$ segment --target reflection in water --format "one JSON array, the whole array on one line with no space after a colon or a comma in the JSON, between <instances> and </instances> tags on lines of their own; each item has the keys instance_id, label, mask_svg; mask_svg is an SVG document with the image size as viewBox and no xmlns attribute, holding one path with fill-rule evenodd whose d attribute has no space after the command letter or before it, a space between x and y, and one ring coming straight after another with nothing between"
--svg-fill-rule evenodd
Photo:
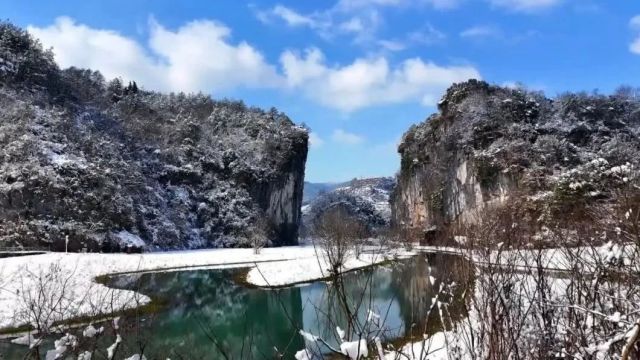
<instances>
[{"instance_id":1,"label":"reflection in water","mask_svg":"<svg viewBox=\"0 0 640 360\"><path fill-rule=\"evenodd\" d=\"M233 281L240 269L192 271L119 276L112 279L110 286L121 288L135 289L157 300L163 305L160 310L151 315L129 316L123 320L124 328L136 329L125 338L122 355L137 353L143 344L147 358L223 358L223 352L230 358L273 358L277 351L289 358L306 345L298 332L300 328L324 338L333 345L337 344L336 325L345 329L347 321L344 309L332 285L318 282L304 286L273 290L248 288ZM385 341L431 333L442 329L437 309L430 311L434 299L440 287L455 282L450 296L439 297L440 301L447 303L453 322L463 317L463 294L470 280L466 263L459 258L442 255L430 255L352 273L345 277L344 288L350 309L358 309L357 316L363 323L370 308L380 315L385 325L385 332L381 335ZM104 339L108 343L98 347L106 348L113 339Z\"/></svg>"}]
</instances>

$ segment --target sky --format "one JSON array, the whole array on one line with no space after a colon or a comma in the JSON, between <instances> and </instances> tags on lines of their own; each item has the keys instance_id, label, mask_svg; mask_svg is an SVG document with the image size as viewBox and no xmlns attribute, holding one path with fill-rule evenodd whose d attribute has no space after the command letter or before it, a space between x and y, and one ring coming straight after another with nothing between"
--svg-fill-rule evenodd
<instances>
[{"instance_id":1,"label":"sky","mask_svg":"<svg viewBox=\"0 0 640 360\"><path fill-rule=\"evenodd\" d=\"M248 105L281 110L297 123L305 123L311 130L306 179L313 182L338 182L358 177L393 176L399 168L397 146L405 130L437 111L435 106L448 86L474 77L503 86L524 86L553 96L566 91L595 91L610 93L620 85L640 86L640 0L282 0L270 1L216 0L99 0L4 0L0 2L0 17L26 28L48 48L52 46L60 67L74 66L100 70L106 77L133 80L147 89L162 91L205 92L216 98L242 99Z\"/></svg>"}]
</instances>

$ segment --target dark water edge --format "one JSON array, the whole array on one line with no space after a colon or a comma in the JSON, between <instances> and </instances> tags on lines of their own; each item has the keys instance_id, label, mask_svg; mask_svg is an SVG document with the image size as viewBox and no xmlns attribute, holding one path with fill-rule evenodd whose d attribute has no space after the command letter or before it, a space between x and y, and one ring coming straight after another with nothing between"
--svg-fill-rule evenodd
<instances>
[{"instance_id":1,"label":"dark water edge","mask_svg":"<svg viewBox=\"0 0 640 360\"><path fill-rule=\"evenodd\" d=\"M214 359L228 357L234 359L273 358L277 351L289 359L306 344L298 332L299 328L324 338L332 345L337 345L336 325L346 330L345 315L334 287L329 283L319 281L287 288L267 289L248 287L237 281L247 269L231 269L182 271L178 272L118 275L104 280L111 287L138 291L152 298L152 313L148 310L128 313L121 319L121 332L124 340L116 358L125 358L139 352L142 346L147 359ZM472 286L470 266L466 260L456 256L439 254L425 255L350 273L345 277L344 288L351 308L356 309L360 320L364 322L370 308L380 315L385 325L385 331L381 333L384 342L398 345L441 330L466 316L463 295ZM27 349L1 341L0 348L1 360L22 359ZM442 285L448 294L439 294L439 301L446 303L445 324L440 320L439 311L432 309L432 300ZM108 325L107 333L95 344L100 353L106 356L106 348L114 342L114 337ZM42 348L53 349L53 338Z\"/></svg>"}]
</instances>

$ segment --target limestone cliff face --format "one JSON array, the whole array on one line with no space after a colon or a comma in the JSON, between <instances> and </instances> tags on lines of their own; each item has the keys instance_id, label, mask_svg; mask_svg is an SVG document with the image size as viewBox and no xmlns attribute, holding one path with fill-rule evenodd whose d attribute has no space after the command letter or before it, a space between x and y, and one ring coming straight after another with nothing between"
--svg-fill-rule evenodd
<instances>
[{"instance_id":1,"label":"limestone cliff face","mask_svg":"<svg viewBox=\"0 0 640 360\"><path fill-rule=\"evenodd\" d=\"M455 220L472 221L485 207L502 204L515 189L536 198L572 195L603 196L612 182L623 179L611 170L621 166L627 171L639 160L640 106L637 98L623 94L610 96L567 94L553 100L545 98L542 94L493 86L486 83L472 80L466 83L455 85L448 90L439 105L439 113L433 115L421 124L412 126L404 136L399 148L401 166L396 188L391 199L393 225L412 230L419 238L430 230L437 229Z\"/></svg>"},{"instance_id":2,"label":"limestone cliff face","mask_svg":"<svg viewBox=\"0 0 640 360\"><path fill-rule=\"evenodd\" d=\"M142 89L132 82L126 85L117 79L107 82L99 72L72 68L59 70L50 52L45 51L25 32L10 24L0 22L0 247L34 247L62 251L68 238L70 251L119 251L129 249L170 249L251 246L251 236L257 232L265 235L270 245L296 244L297 240L308 139L307 131L276 110L265 111L232 101L217 101L201 94L163 94Z\"/></svg>"},{"instance_id":3,"label":"limestone cliff face","mask_svg":"<svg viewBox=\"0 0 640 360\"><path fill-rule=\"evenodd\" d=\"M254 186L252 192L263 210L274 225L277 236L273 244L280 245L296 245L298 242L298 235L301 222L301 210L303 194L304 178L304 170L308 151L306 142L297 145L292 151L290 159L279 176L275 181L263 182Z\"/></svg>"}]
</instances>

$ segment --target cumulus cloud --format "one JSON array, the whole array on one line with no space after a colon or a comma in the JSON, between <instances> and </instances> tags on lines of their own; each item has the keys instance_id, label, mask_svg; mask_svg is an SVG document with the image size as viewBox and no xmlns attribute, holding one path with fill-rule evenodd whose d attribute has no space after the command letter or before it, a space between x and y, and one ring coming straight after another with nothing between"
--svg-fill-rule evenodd
<instances>
[{"instance_id":1,"label":"cumulus cloud","mask_svg":"<svg viewBox=\"0 0 640 360\"><path fill-rule=\"evenodd\" d=\"M636 31L637 35L637 36L633 42L629 45L629 49L632 53L640 55L640 15L636 15L631 19L629 24L632 30Z\"/></svg>"},{"instance_id":2,"label":"cumulus cloud","mask_svg":"<svg viewBox=\"0 0 640 360\"><path fill-rule=\"evenodd\" d=\"M245 42L233 44L230 39L231 33L230 29L219 23L207 20L192 21L174 31L168 29L152 19L149 22L148 50L134 40L114 31L101 29L96 29L77 23L69 17L59 17L51 26L45 27L28 26L28 31L41 40L45 47L53 47L57 62L63 67L72 66L99 69L107 78L120 77L134 80L148 88L167 91L219 91L240 86L249 87L273 87L278 85L279 78L275 68L267 63L261 53Z\"/></svg>"},{"instance_id":3,"label":"cumulus cloud","mask_svg":"<svg viewBox=\"0 0 640 360\"><path fill-rule=\"evenodd\" d=\"M332 134L332 140L335 142L348 145L356 145L364 142L364 138L362 136L344 131L343 129L336 129Z\"/></svg>"},{"instance_id":4,"label":"cumulus cloud","mask_svg":"<svg viewBox=\"0 0 640 360\"><path fill-rule=\"evenodd\" d=\"M563 0L489 0L491 4L495 6L504 8L512 11L521 12L533 12L542 10L550 8L559 5Z\"/></svg>"},{"instance_id":5,"label":"cumulus cloud","mask_svg":"<svg viewBox=\"0 0 640 360\"><path fill-rule=\"evenodd\" d=\"M60 66L65 67L73 66L98 69L109 78L120 76L127 78L133 78L135 74L146 74L150 81L159 73L159 64L147 55L143 47L133 40L129 39L114 31L94 29L84 25L75 23L70 17L58 17L53 25L42 28L31 26L27 28L30 33L41 41L45 47L53 47L56 60ZM153 83L154 88L159 84Z\"/></svg>"},{"instance_id":6,"label":"cumulus cloud","mask_svg":"<svg viewBox=\"0 0 640 360\"><path fill-rule=\"evenodd\" d=\"M350 64L342 66L328 66L320 49L312 48L301 54L287 50L280 58L289 87L301 89L310 98L324 105L347 112L370 106L417 101L428 106L434 105L446 88L455 82L465 81L471 78L481 79L479 72L473 66L442 66L416 58L407 59L395 67L391 66L385 58L358 58Z\"/></svg>"},{"instance_id":7,"label":"cumulus cloud","mask_svg":"<svg viewBox=\"0 0 640 360\"><path fill-rule=\"evenodd\" d=\"M149 23L149 35L146 46L115 31L91 28L66 17L60 17L50 27L31 27L27 29L47 47L53 47L57 62L63 67L73 66L100 70L107 78L122 77L126 80L134 80L146 88L161 91L210 92L215 93L237 88L267 88L299 93L317 103L345 112L350 112L368 107L407 102L420 102L425 105L433 105L445 89L452 83L481 77L473 66L443 66L417 58L407 59L393 66L383 56L358 58L345 65L328 65L323 53L315 47L301 53L289 50L281 54L279 64L270 64L258 49L243 41L235 42L231 41L231 30L218 22L206 20L192 21L174 31L151 19Z\"/></svg>"}]
</instances>

